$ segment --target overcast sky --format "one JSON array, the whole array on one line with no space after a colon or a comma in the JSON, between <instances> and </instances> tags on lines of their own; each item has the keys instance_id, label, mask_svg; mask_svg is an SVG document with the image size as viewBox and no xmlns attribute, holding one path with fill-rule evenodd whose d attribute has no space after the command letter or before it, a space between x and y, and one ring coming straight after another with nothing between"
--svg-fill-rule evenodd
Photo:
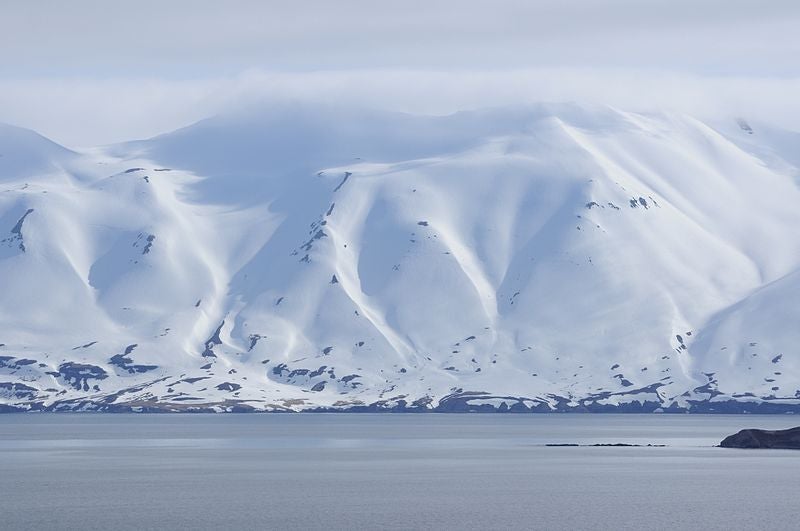
<instances>
[{"instance_id":1,"label":"overcast sky","mask_svg":"<svg viewBox=\"0 0 800 531\"><path fill-rule=\"evenodd\" d=\"M484 0L206 1L98 0L44 1L0 0L0 120L32 128L70 146L108 143L158 134L248 100L278 100L288 97L372 105L417 112L449 112L463 108L541 100L583 100L639 109L662 107L700 114L749 113L796 128L800 115L795 99L800 85L800 2L793 0Z\"/></svg>"}]
</instances>

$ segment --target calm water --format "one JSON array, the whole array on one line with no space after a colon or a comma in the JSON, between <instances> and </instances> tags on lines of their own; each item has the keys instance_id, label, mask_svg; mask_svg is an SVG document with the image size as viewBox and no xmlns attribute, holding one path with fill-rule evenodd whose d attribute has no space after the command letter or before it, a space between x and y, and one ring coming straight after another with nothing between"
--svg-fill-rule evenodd
<instances>
[{"instance_id":1,"label":"calm water","mask_svg":"<svg viewBox=\"0 0 800 531\"><path fill-rule=\"evenodd\" d=\"M744 427L782 428L800 425L799 418L782 416L497 415L361 415L61 415L0 415L0 529L403 529L797 529L800 521L800 452L730 450L711 447L725 436ZM665 448L544 447L548 443L600 443L604 442L667 444Z\"/></svg>"}]
</instances>

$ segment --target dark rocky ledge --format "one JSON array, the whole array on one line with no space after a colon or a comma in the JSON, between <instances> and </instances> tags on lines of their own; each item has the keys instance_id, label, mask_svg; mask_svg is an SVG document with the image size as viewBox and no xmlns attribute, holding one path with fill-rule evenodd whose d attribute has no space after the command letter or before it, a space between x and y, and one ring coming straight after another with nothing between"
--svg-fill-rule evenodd
<instances>
[{"instance_id":1,"label":"dark rocky ledge","mask_svg":"<svg viewBox=\"0 0 800 531\"><path fill-rule=\"evenodd\" d=\"M650 444L652 443L644 444L622 443L597 443L589 444L567 443L549 443L544 445L546 447L641 447L656 448L667 447L663 444Z\"/></svg>"},{"instance_id":2,"label":"dark rocky ledge","mask_svg":"<svg viewBox=\"0 0 800 531\"><path fill-rule=\"evenodd\" d=\"M800 449L800 427L795 427L790 429L774 431L755 429L745 429L733 435L726 437L720 444L721 447L730 448L735 448L754 449L758 448L775 449Z\"/></svg>"}]
</instances>

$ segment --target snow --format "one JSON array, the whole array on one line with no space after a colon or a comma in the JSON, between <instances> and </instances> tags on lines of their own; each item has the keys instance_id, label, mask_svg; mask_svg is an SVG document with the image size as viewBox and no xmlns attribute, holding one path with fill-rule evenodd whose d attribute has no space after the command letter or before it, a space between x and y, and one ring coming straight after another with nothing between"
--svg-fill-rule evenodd
<instances>
[{"instance_id":1,"label":"snow","mask_svg":"<svg viewBox=\"0 0 800 531\"><path fill-rule=\"evenodd\" d=\"M200 407L223 411L237 404L266 410L413 404L431 408L459 397L474 405L620 405L649 401L654 409L730 400L800 404L798 301L800 297L800 192L793 133L751 121L709 124L681 114L636 114L608 107L546 104L429 116L299 105L222 115L152 139L74 153L27 130L0 126L0 358L1 381L35 386L35 397L4 393L0 402L25 408ZM108 376L87 379L88 391L70 386L64 363L94 366ZM130 365L156 367L131 372L110 359L125 352ZM18 359L36 360L20 369Z\"/></svg>"}]
</instances>

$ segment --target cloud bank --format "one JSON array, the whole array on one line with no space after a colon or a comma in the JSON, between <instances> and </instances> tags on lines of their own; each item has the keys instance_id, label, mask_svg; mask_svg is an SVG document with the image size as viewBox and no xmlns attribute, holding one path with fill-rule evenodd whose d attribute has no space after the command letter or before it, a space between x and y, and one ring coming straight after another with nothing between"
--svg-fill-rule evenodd
<instances>
[{"instance_id":1,"label":"cloud bank","mask_svg":"<svg viewBox=\"0 0 800 531\"><path fill-rule=\"evenodd\" d=\"M155 135L238 105L256 102L277 104L288 99L351 105L355 103L410 112L447 113L466 108L545 101L604 103L631 110L673 109L706 118L741 115L800 130L800 113L794 100L800 86L800 36L800 3L793 1L697 0L506 1L407 0L403 2L376 2L364 0L287 2L180 0L167 3L150 0L111 2L83 0L68 3L54 1L3 3L0 16L0 120L34 128L70 146L104 144Z\"/></svg>"},{"instance_id":2,"label":"cloud bank","mask_svg":"<svg viewBox=\"0 0 800 531\"><path fill-rule=\"evenodd\" d=\"M236 77L192 80L128 79L88 79L0 80L0 120L32 128L68 146L81 147L150 137L236 107L250 105L280 105L287 100L317 102L335 105L358 105L416 113L445 114L466 109L547 101L570 101L610 105L624 109L644 112L662 110L687 113L708 120L726 119L740 116L752 121L768 122L787 129L800 130L800 107L796 103L796 94L800 93L800 78L703 77L686 74L609 70L540 69L520 71L448 72L396 70L337 72L284 73L252 71Z\"/></svg>"}]
</instances>

